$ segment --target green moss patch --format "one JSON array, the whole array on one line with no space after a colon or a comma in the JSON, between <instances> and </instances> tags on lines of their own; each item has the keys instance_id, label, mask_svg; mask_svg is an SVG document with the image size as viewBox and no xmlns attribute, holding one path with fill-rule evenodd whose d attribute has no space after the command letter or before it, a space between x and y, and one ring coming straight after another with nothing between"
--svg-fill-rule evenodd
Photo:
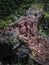
<instances>
[{"instance_id":1,"label":"green moss patch","mask_svg":"<svg viewBox=\"0 0 49 65\"><path fill-rule=\"evenodd\" d=\"M44 8L44 4L37 3L39 4L35 4L32 6L31 7L35 9L39 9Z\"/></svg>"}]
</instances>

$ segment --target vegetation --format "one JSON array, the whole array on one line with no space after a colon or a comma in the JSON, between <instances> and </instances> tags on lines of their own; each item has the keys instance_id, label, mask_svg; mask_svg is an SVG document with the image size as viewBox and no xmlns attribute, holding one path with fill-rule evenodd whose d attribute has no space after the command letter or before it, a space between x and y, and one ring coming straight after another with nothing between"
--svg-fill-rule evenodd
<instances>
[{"instance_id":1,"label":"vegetation","mask_svg":"<svg viewBox=\"0 0 49 65\"><path fill-rule=\"evenodd\" d=\"M32 4L36 4L34 6L35 9L40 9L40 8L43 8L45 12L44 12L45 16L43 16L49 19L49 6L48 3L49 3L49 1L48 0L6 0L5 2L4 0L0 0L0 2L1 4L0 5L2 6L0 7L0 29L2 29L3 27L9 25L14 19L16 19L21 16L20 15L22 15ZM43 23L43 25L46 25L44 27L47 26L48 27L49 22L45 22L45 23ZM48 19L47 21L49 21ZM41 28L42 26L40 27ZM42 24L42 23L41 23Z\"/></svg>"},{"instance_id":2,"label":"vegetation","mask_svg":"<svg viewBox=\"0 0 49 65\"><path fill-rule=\"evenodd\" d=\"M43 8L44 10L43 16L44 15L42 19L42 20L39 21L38 26L38 31L39 35L42 35L43 37L47 37L49 33L49 0L0 0L0 29L2 29L7 26L13 22L14 22L14 20L19 18L29 7L31 7L35 9L38 9ZM9 39L12 44L13 39L11 38ZM37 56L36 55L33 51L32 54L33 56ZM18 63L18 65L23 65L20 63ZM33 7L32 5L33 3ZM31 62L29 63L31 64ZM34 65L33 62L32 63ZM29 65L29 64L28 63L28 65Z\"/></svg>"}]
</instances>

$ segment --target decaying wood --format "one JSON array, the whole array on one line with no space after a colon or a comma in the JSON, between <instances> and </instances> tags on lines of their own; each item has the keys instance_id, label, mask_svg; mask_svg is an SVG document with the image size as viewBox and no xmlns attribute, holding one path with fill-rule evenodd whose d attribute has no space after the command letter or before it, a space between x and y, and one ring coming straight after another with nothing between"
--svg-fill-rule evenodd
<instances>
[{"instance_id":1,"label":"decaying wood","mask_svg":"<svg viewBox=\"0 0 49 65\"><path fill-rule=\"evenodd\" d=\"M26 17L26 19L19 22L18 24L20 25L19 29L20 35L23 35L23 37L19 36L20 39L21 37L20 41L24 38L26 37L27 39L28 40L24 42L26 42L26 46L31 50L31 53L33 52L36 53L36 56L33 57L32 54L31 54L32 59L33 59L40 63L44 65L49 65L49 44L47 44L46 40L42 37L41 36L37 36L37 31L38 19L40 18L36 17L38 16L32 15L32 18L28 17ZM41 14L40 13L40 15L41 15ZM30 16L31 16L31 15L30 14Z\"/></svg>"},{"instance_id":2,"label":"decaying wood","mask_svg":"<svg viewBox=\"0 0 49 65\"><path fill-rule=\"evenodd\" d=\"M14 22L16 23L13 23L4 29L5 30L14 29L14 30L19 32L18 36L18 40L19 40L26 43L27 44L23 44L26 45L26 48L27 46L30 50L30 58L33 59L41 64L46 65L49 65L49 44L47 44L47 43L43 37L39 36L37 36L37 31L38 21L40 17L41 17L43 12L42 13L42 9L41 11L36 10L38 11L30 9L29 10L27 13L27 16L25 16L22 18L19 19L21 20ZM33 56L32 56L32 52L33 52L37 55ZM46 63L47 63L48 64L46 64Z\"/></svg>"}]
</instances>

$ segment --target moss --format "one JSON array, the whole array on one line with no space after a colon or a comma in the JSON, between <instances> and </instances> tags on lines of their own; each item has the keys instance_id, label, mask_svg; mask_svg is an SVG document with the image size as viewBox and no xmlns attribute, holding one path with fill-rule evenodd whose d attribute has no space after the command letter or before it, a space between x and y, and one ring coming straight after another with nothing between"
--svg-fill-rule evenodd
<instances>
[{"instance_id":1,"label":"moss","mask_svg":"<svg viewBox=\"0 0 49 65\"><path fill-rule=\"evenodd\" d=\"M39 3L37 4L32 5L34 6L30 6L35 9L39 9L44 8L44 4L40 3L42 4Z\"/></svg>"},{"instance_id":2,"label":"moss","mask_svg":"<svg viewBox=\"0 0 49 65\"><path fill-rule=\"evenodd\" d=\"M39 35L45 37L47 37L47 34L45 32L45 30L44 32L41 28L38 32Z\"/></svg>"},{"instance_id":3,"label":"moss","mask_svg":"<svg viewBox=\"0 0 49 65\"><path fill-rule=\"evenodd\" d=\"M45 17L44 15L45 18L49 18L49 13L48 12L44 12Z\"/></svg>"},{"instance_id":4,"label":"moss","mask_svg":"<svg viewBox=\"0 0 49 65\"><path fill-rule=\"evenodd\" d=\"M9 37L9 41L12 46L13 44L14 37L13 39L13 37Z\"/></svg>"},{"instance_id":5,"label":"moss","mask_svg":"<svg viewBox=\"0 0 49 65\"><path fill-rule=\"evenodd\" d=\"M32 56L35 57L36 55L36 53L34 52L32 52Z\"/></svg>"},{"instance_id":6,"label":"moss","mask_svg":"<svg viewBox=\"0 0 49 65\"><path fill-rule=\"evenodd\" d=\"M3 29L4 27L9 25L12 21L13 20L9 19L4 20L0 19L0 29Z\"/></svg>"}]
</instances>

